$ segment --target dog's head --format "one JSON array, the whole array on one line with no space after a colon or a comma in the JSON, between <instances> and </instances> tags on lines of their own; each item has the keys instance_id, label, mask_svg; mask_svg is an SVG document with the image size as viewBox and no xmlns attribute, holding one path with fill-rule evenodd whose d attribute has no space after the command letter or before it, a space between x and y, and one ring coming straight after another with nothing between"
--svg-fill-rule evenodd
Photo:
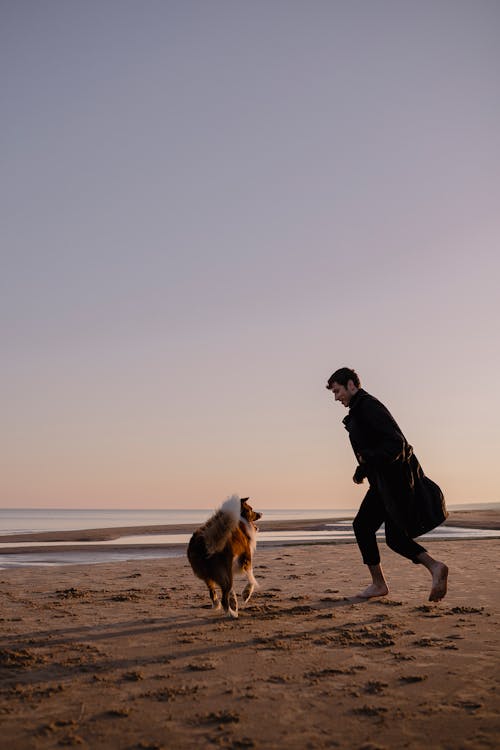
<instances>
[{"instance_id":1,"label":"dog's head","mask_svg":"<svg viewBox=\"0 0 500 750\"><path fill-rule=\"evenodd\" d=\"M262 514L255 511L253 509L248 502L249 498L241 498L241 517L251 524L255 527L255 522L261 518Z\"/></svg>"}]
</instances>

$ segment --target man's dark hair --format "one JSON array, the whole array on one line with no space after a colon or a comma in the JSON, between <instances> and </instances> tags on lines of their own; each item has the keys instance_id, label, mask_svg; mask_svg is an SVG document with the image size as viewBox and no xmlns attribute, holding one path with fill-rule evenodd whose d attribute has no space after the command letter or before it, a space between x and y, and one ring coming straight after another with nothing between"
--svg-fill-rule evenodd
<instances>
[{"instance_id":1,"label":"man's dark hair","mask_svg":"<svg viewBox=\"0 0 500 750\"><path fill-rule=\"evenodd\" d=\"M360 380L358 375L352 368L342 367L334 372L329 379L327 384L327 388L331 389L334 382L345 387L347 387L348 380L352 380L356 388L360 388Z\"/></svg>"}]
</instances>

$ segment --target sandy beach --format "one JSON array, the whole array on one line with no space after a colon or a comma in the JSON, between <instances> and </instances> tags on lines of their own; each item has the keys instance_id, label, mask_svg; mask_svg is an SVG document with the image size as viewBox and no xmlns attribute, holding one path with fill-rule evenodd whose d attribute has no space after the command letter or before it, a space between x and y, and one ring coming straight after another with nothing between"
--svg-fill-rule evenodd
<instances>
[{"instance_id":1,"label":"sandy beach","mask_svg":"<svg viewBox=\"0 0 500 750\"><path fill-rule=\"evenodd\" d=\"M0 572L1 615L0 620L0 725L3 747L21 750L79 746L95 749L224 748L351 748L373 750L388 748L497 748L500 736L498 685L500 646L499 540L463 540L429 543L429 552L447 562L451 570L449 593L439 605L427 601L431 581L424 569L402 560L381 544L383 563L392 590L385 599L363 602L353 597L367 582L356 544L327 544L257 548L255 572L261 586L236 621L210 609L204 585L194 577L185 557L75 566L11 568ZM499 513L477 511L450 519L474 528L499 528Z\"/></svg>"}]
</instances>

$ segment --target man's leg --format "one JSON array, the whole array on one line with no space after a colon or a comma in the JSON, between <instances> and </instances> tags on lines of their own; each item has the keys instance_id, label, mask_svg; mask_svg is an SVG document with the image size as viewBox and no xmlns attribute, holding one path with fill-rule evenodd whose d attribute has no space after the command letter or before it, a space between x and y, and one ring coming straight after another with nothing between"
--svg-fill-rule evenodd
<instances>
[{"instance_id":1,"label":"man's leg","mask_svg":"<svg viewBox=\"0 0 500 750\"><path fill-rule=\"evenodd\" d=\"M447 591L448 567L443 563L434 559L426 552L422 552L417 557L418 562L428 569L432 577L432 585L429 597L429 601L440 601L446 595Z\"/></svg>"},{"instance_id":2,"label":"man's leg","mask_svg":"<svg viewBox=\"0 0 500 750\"><path fill-rule=\"evenodd\" d=\"M372 583L365 589L355 596L366 599L384 596L386 596L389 592L388 586L380 563L373 566L368 566L372 579Z\"/></svg>"},{"instance_id":3,"label":"man's leg","mask_svg":"<svg viewBox=\"0 0 500 750\"><path fill-rule=\"evenodd\" d=\"M432 577L432 585L429 597L429 601L440 601L446 595L447 589L448 568L445 564L432 558L423 547L416 542L402 529L395 523L389 519L386 519L385 528L387 545L394 551L417 564L422 564L430 573Z\"/></svg>"},{"instance_id":4,"label":"man's leg","mask_svg":"<svg viewBox=\"0 0 500 750\"><path fill-rule=\"evenodd\" d=\"M388 595L388 587L382 569L376 536L376 532L384 520L384 508L379 496L374 489L370 488L367 493L353 522L353 527L357 542L362 555L363 561L368 567L373 582L363 591L356 595L362 598L370 598Z\"/></svg>"}]
</instances>

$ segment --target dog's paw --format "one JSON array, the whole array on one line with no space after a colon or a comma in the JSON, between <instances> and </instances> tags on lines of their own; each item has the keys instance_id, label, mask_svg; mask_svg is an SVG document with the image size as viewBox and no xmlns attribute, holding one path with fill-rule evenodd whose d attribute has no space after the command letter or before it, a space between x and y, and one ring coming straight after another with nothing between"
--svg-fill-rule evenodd
<instances>
[{"instance_id":1,"label":"dog's paw","mask_svg":"<svg viewBox=\"0 0 500 750\"><path fill-rule=\"evenodd\" d=\"M242 592L243 602L245 604L248 602L252 595L255 587L253 584L248 584Z\"/></svg>"}]
</instances>

